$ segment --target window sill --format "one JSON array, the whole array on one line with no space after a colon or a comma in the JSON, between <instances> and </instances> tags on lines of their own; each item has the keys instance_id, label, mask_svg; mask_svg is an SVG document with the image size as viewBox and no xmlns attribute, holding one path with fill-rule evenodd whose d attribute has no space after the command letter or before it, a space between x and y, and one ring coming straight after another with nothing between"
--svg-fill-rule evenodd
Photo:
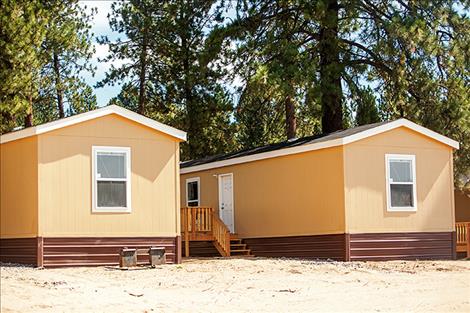
<instances>
[{"instance_id":1,"label":"window sill","mask_svg":"<svg viewBox=\"0 0 470 313\"><path fill-rule=\"evenodd\" d=\"M387 210L387 212L417 212L417 208L415 207L388 207Z\"/></svg>"},{"instance_id":2,"label":"window sill","mask_svg":"<svg viewBox=\"0 0 470 313\"><path fill-rule=\"evenodd\" d=\"M92 213L130 213L132 212L131 208L127 208L123 207L124 208L114 207L101 207L99 208L94 208L92 209Z\"/></svg>"}]
</instances>

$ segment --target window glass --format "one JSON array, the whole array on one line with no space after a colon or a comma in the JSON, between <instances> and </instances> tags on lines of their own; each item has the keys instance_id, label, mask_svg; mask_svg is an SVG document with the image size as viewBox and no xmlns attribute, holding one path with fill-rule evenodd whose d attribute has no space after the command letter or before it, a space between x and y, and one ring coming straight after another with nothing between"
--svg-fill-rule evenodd
<instances>
[{"instance_id":1,"label":"window glass","mask_svg":"<svg viewBox=\"0 0 470 313\"><path fill-rule=\"evenodd\" d=\"M401 185L403 184L392 184L390 185L391 197L391 206L394 207L412 207L414 206L413 199L413 185L411 184Z\"/></svg>"},{"instance_id":2,"label":"window glass","mask_svg":"<svg viewBox=\"0 0 470 313\"><path fill-rule=\"evenodd\" d=\"M198 180L194 180L192 181L188 181L187 184L187 205L192 207L197 206L199 206L199 190L198 186L199 182Z\"/></svg>"},{"instance_id":3,"label":"window glass","mask_svg":"<svg viewBox=\"0 0 470 313\"><path fill-rule=\"evenodd\" d=\"M390 163L390 178L391 182L412 182L412 174L411 172L412 168L411 164L411 160L391 160Z\"/></svg>"},{"instance_id":4,"label":"window glass","mask_svg":"<svg viewBox=\"0 0 470 313\"><path fill-rule=\"evenodd\" d=\"M97 181L97 193L98 197L97 201L98 207L126 207L126 181Z\"/></svg>"},{"instance_id":5,"label":"window glass","mask_svg":"<svg viewBox=\"0 0 470 313\"><path fill-rule=\"evenodd\" d=\"M199 199L198 190L198 182L196 181L192 181L194 182L188 182L188 201L196 201Z\"/></svg>"},{"instance_id":6,"label":"window glass","mask_svg":"<svg viewBox=\"0 0 470 313\"><path fill-rule=\"evenodd\" d=\"M129 147L93 146L94 179L93 186L93 211L102 212L131 212L131 184L129 172L130 172L131 151Z\"/></svg>"},{"instance_id":7,"label":"window glass","mask_svg":"<svg viewBox=\"0 0 470 313\"><path fill-rule=\"evenodd\" d=\"M126 178L126 153L104 152L98 152L97 157L97 168L98 178Z\"/></svg>"}]
</instances>

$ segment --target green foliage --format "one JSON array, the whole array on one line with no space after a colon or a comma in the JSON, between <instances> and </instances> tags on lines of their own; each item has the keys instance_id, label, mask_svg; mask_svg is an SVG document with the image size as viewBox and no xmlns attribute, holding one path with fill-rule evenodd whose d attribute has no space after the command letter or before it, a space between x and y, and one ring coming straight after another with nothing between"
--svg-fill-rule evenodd
<instances>
[{"instance_id":1,"label":"green foliage","mask_svg":"<svg viewBox=\"0 0 470 313\"><path fill-rule=\"evenodd\" d=\"M435 1L301 0L243 0L238 1L174 0L117 0L112 6L109 22L113 31L122 34L124 38L114 42L101 36L100 43L109 45L110 53L104 60L114 64L97 87L122 83L122 91L109 102L120 105L188 132L188 142L182 145L182 160L262 145L294 137L333 131L342 128L404 117L459 141L462 148L455 153L456 184L463 189L470 178L470 72L470 20L468 16L468 1L442 0ZM93 52L89 27L91 17L83 13L76 0L46 1L24 1L2 0L0 14L0 96L1 132L5 132L32 120L39 123L96 108L96 99L90 87L78 77L82 71L93 71L88 62ZM240 87L230 86L233 81L242 82Z\"/></svg>"},{"instance_id":2,"label":"green foliage","mask_svg":"<svg viewBox=\"0 0 470 313\"><path fill-rule=\"evenodd\" d=\"M91 16L86 15L78 5L78 0L62 1L16 1L2 0L2 10L0 10L0 52L1 60L0 79L2 83L0 89L1 133L6 132L16 127L32 122L36 124L50 121L64 115L64 104L69 106L69 114L85 110L96 106L96 100L89 86L82 80L77 77L82 70L93 70L87 63L93 52L89 30L89 24Z\"/></svg>"},{"instance_id":3,"label":"green foliage","mask_svg":"<svg viewBox=\"0 0 470 313\"><path fill-rule=\"evenodd\" d=\"M80 77L80 73L87 71L93 73L95 69L89 62L94 52L90 30L90 25L95 10L89 15L80 7L77 0L63 0L59 1L43 1L51 17L47 26L46 38L41 46L42 54L45 63L41 70L41 97L34 102L45 107L49 107L50 114L56 118L63 118L67 113L72 114L85 111L96 106L96 98L89 93L93 91ZM47 122L52 119L40 119L35 113L35 119L37 123Z\"/></svg>"},{"instance_id":4,"label":"green foliage","mask_svg":"<svg viewBox=\"0 0 470 313\"><path fill-rule=\"evenodd\" d=\"M275 124L270 126L277 140L282 134L278 131L285 123L282 119L282 96L288 94L295 97L297 117L305 104L303 96L313 89L314 108L321 104L322 131L331 131L352 125L405 117L457 140L461 143L461 149L456 152L455 163L456 173L467 173L470 166L469 153L469 56L469 17L462 12L468 12L468 2L447 0L433 1L396 1L330 0L310 1L272 0L264 1L252 0L248 1L237 1L237 14L235 19L226 25L213 30L208 41L213 44L206 50L212 55L217 54L231 57L236 71L246 83L243 92L241 107L247 108L247 101L253 100L253 110L244 109L244 115L253 112L252 119L239 114L240 129L246 133L250 126L243 127L243 123L250 123L254 120L256 108L262 103L269 103L270 110L260 110L260 121L273 121L271 117L276 116ZM257 143L257 138L266 138L263 129L267 123L263 122L253 134L239 137L249 146ZM263 90L249 87L262 71L266 82ZM270 101L260 102L260 94L269 95ZM315 125L319 115L311 115L313 120L306 125ZM338 111L342 116L341 124L336 120ZM318 128L312 128L310 132L317 132Z\"/></svg>"},{"instance_id":5,"label":"green foliage","mask_svg":"<svg viewBox=\"0 0 470 313\"><path fill-rule=\"evenodd\" d=\"M112 67L102 82L98 86L126 81L120 94L112 102L135 110L151 117L155 117L164 122L188 132L188 142L182 145L182 159L195 158L217 153L226 152L234 148L233 127L230 119L233 112L233 106L227 91L222 87L221 80L223 69L203 54L206 34L206 29L211 27L220 19L220 13L214 1L159 1L143 0L141 1L119 1L113 5L113 12L109 19L112 30L126 35L127 39L114 42L105 37L101 39L102 43L110 44L110 54L105 60L110 61L122 60L124 64L119 67Z\"/></svg>"},{"instance_id":6,"label":"green foliage","mask_svg":"<svg viewBox=\"0 0 470 313\"><path fill-rule=\"evenodd\" d=\"M0 132L4 133L23 123L23 117L27 114L31 99L37 95L37 77L42 65L40 45L46 39L46 27L49 17L47 11L40 2L30 1L24 1L2 0L0 14L0 82L0 101L1 127Z\"/></svg>"},{"instance_id":7,"label":"green foliage","mask_svg":"<svg viewBox=\"0 0 470 313\"><path fill-rule=\"evenodd\" d=\"M353 91L354 98L353 98L356 115L355 118L355 125L359 126L362 125L380 122L381 121L378 106L377 108L376 98L373 91L369 86L365 88L361 88Z\"/></svg>"}]
</instances>

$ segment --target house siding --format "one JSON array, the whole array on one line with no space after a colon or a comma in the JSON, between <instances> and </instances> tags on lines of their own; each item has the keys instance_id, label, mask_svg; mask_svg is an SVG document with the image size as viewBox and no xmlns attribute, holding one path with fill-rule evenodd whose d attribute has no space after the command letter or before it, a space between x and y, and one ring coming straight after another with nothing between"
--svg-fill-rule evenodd
<instances>
[{"instance_id":1,"label":"house siding","mask_svg":"<svg viewBox=\"0 0 470 313\"><path fill-rule=\"evenodd\" d=\"M38 168L37 137L31 137L15 141L1 144L0 145L0 238L30 238L38 236Z\"/></svg>"},{"instance_id":2,"label":"house siding","mask_svg":"<svg viewBox=\"0 0 470 313\"><path fill-rule=\"evenodd\" d=\"M217 175L229 173L233 173L234 213L235 231L241 238L256 238L344 233L344 207L342 147L331 148L262 160L198 172L183 174L181 178L181 204L186 207L186 189L185 182L187 178L200 177L201 206L208 206L218 209L218 182Z\"/></svg>"},{"instance_id":3,"label":"house siding","mask_svg":"<svg viewBox=\"0 0 470 313\"><path fill-rule=\"evenodd\" d=\"M453 232L455 228L454 215L453 186L452 157L452 149L449 147L420 134L402 127L397 129L349 144L344 147L345 192L346 216L346 232L351 234L372 233L436 232ZM386 199L385 154L407 154L416 155L417 212L388 212Z\"/></svg>"},{"instance_id":4,"label":"house siding","mask_svg":"<svg viewBox=\"0 0 470 313\"><path fill-rule=\"evenodd\" d=\"M470 194L466 194L460 191L455 190L455 208L456 222L470 222Z\"/></svg>"},{"instance_id":5,"label":"house siding","mask_svg":"<svg viewBox=\"0 0 470 313\"><path fill-rule=\"evenodd\" d=\"M39 135L39 214L40 218L39 235L45 237L174 237L179 235L179 198L177 191L179 171L178 164L179 142L172 137L113 114ZM92 213L92 146L119 146L131 148L131 173L132 213Z\"/></svg>"}]
</instances>

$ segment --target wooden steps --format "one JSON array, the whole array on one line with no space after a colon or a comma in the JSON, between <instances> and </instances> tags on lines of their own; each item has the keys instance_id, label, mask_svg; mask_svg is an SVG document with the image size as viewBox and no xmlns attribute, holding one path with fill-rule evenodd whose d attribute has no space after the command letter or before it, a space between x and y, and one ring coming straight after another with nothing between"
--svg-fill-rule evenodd
<instances>
[{"instance_id":1,"label":"wooden steps","mask_svg":"<svg viewBox=\"0 0 470 313\"><path fill-rule=\"evenodd\" d=\"M252 256L251 251L243 241L243 239L238 238L237 234L231 234L230 243L230 256Z\"/></svg>"},{"instance_id":2,"label":"wooden steps","mask_svg":"<svg viewBox=\"0 0 470 313\"><path fill-rule=\"evenodd\" d=\"M191 241L190 246L190 256L199 257L220 257L221 255L215 247L213 241ZM239 257L254 256L248 246L243 241L243 239L237 238L235 234L231 234L230 245L230 257ZM183 249L185 248L185 244L183 241Z\"/></svg>"},{"instance_id":3,"label":"wooden steps","mask_svg":"<svg viewBox=\"0 0 470 313\"><path fill-rule=\"evenodd\" d=\"M230 233L230 229L227 227L214 209L210 207L183 207L181 210L181 218L182 244L185 257L194 256L210 256L214 253L213 246L221 257L239 256L252 256L251 251L243 241L235 234Z\"/></svg>"}]
</instances>

